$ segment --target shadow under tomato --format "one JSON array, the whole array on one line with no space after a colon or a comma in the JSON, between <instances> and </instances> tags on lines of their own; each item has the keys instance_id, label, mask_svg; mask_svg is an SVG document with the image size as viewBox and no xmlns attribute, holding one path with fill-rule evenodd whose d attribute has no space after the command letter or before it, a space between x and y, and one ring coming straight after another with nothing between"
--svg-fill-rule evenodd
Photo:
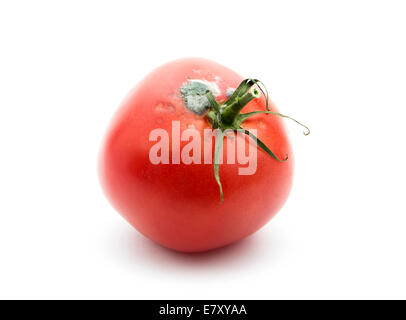
<instances>
[{"instance_id":1,"label":"shadow under tomato","mask_svg":"<svg viewBox=\"0 0 406 320\"><path fill-rule=\"evenodd\" d=\"M129 263L132 268L140 269L148 268L149 271L179 273L193 273L197 271L214 272L246 271L261 264L268 264L276 259L277 257L281 241L281 235L276 228L267 227L248 237L230 245L209 251L197 253L184 253L175 251L161 246L146 238L129 226L124 226L114 232L114 253L119 259Z\"/></svg>"}]
</instances>

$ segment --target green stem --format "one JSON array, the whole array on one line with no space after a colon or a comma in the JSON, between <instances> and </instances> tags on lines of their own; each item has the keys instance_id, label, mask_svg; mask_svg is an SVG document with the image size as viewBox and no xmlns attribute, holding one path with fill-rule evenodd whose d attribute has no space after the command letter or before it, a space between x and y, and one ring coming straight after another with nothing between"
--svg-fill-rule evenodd
<instances>
[{"instance_id":1,"label":"green stem","mask_svg":"<svg viewBox=\"0 0 406 320\"><path fill-rule=\"evenodd\" d=\"M253 79L244 79L231 96L225 103L220 106L210 91L206 92L206 96L210 104L211 108L207 114L208 120L214 129L218 129L219 131L216 137L214 155L214 173L215 179L219 187L220 195L220 202L223 202L223 192L219 174L219 158L222 151L223 139L224 139L226 130L243 130L244 133L256 141L259 148L266 152L272 158L280 162L288 161L288 155L283 159L278 158L264 143L249 131L240 126L247 118L260 114L271 114L291 119L308 130L303 134L307 135L311 132L307 127L291 117L278 113L269 111L268 102L268 93L265 86L259 80ZM260 97L262 91L266 102L266 111L259 110L241 114L241 110L252 100Z\"/></svg>"},{"instance_id":2,"label":"green stem","mask_svg":"<svg viewBox=\"0 0 406 320\"><path fill-rule=\"evenodd\" d=\"M251 101L256 98L260 97L260 91L255 87L254 87L250 89L250 90L240 97L237 96L233 101L229 104L226 103L226 105L223 110L221 115L221 119L223 123L228 125L232 125L237 118L240 113L241 110Z\"/></svg>"}]
</instances>

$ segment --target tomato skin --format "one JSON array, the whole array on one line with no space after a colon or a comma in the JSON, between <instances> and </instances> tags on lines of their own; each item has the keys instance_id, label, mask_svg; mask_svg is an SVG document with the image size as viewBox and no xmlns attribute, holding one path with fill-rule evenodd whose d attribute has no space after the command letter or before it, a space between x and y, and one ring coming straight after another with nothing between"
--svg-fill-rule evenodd
<instances>
[{"instance_id":1,"label":"tomato skin","mask_svg":"<svg viewBox=\"0 0 406 320\"><path fill-rule=\"evenodd\" d=\"M108 130L102 147L99 162L99 169L101 184L108 198L116 210L132 225L145 236L164 246L178 251L189 252L205 251L223 246L239 240L253 233L263 226L273 217L286 201L291 188L294 162L292 151L281 118L273 115L257 115L244 122L243 128L257 128L259 137L280 159L289 154L289 160L281 163L273 159L263 151L258 149L257 171L252 175L238 175L239 164L220 164L220 173L224 194L224 203L219 202L219 188L214 177L212 164L151 164L148 151L155 142L149 141L149 134L153 129L160 128L167 130L171 140L172 121L180 121L181 131L192 125L199 131L211 127L205 118L193 113L186 108L183 100L179 93L179 88L189 79L204 79L210 81L217 81L221 92L220 99L226 100L225 92L228 87L236 88L243 78L231 70L212 61L198 58L190 58L173 61L158 68L151 73L129 93L116 113ZM243 113L257 110L265 110L265 100L261 98L252 101L243 109ZM272 111L276 111L275 105L271 104ZM181 141L181 147L188 143Z\"/></svg>"}]
</instances>

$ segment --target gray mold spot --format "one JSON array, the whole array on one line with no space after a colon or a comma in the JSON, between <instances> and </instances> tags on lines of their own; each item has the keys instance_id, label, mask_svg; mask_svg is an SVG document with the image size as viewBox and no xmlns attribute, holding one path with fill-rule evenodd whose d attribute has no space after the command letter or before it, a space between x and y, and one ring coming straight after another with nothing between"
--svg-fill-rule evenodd
<instances>
[{"instance_id":1,"label":"gray mold spot","mask_svg":"<svg viewBox=\"0 0 406 320\"><path fill-rule=\"evenodd\" d=\"M181 94L184 99L186 106L189 110L197 114L202 115L209 109L210 105L208 100L205 95L208 89L213 93L214 97L220 94L219 89L215 82L209 82L205 80L197 80L190 80L184 83L180 89Z\"/></svg>"},{"instance_id":2,"label":"gray mold spot","mask_svg":"<svg viewBox=\"0 0 406 320\"><path fill-rule=\"evenodd\" d=\"M227 88L226 91L226 95L228 98L232 96L231 95L235 92L235 88Z\"/></svg>"}]
</instances>

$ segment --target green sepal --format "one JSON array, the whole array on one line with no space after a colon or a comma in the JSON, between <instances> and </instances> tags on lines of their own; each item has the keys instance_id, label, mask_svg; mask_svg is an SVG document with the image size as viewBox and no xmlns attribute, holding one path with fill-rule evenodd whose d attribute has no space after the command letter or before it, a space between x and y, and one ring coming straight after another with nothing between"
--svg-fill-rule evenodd
<instances>
[{"instance_id":1,"label":"green sepal","mask_svg":"<svg viewBox=\"0 0 406 320\"><path fill-rule=\"evenodd\" d=\"M219 129L215 140L214 157L214 175L220 191L220 202L223 202L223 192L219 174L219 158L222 151L223 142L225 135L225 130L230 130L241 131L255 141L259 147L271 157L279 162L284 162L288 160L288 154L284 159L280 159L259 139L249 131L240 126L245 120L258 114L271 114L276 115L293 120L298 124L304 127L308 131L304 131L304 135L308 135L310 131L308 127L294 119L280 113L269 111L268 92L262 82L256 79L244 79L237 88L228 100L220 106L214 97L212 93L208 90L205 95L210 103L211 109L206 113L208 120L214 129ZM256 111L243 114L239 113L245 105L258 96L249 90L255 84L264 96L266 101L266 111Z\"/></svg>"},{"instance_id":2,"label":"green sepal","mask_svg":"<svg viewBox=\"0 0 406 320\"><path fill-rule=\"evenodd\" d=\"M270 156L274 159L280 162L285 162L287 159L288 161L288 155L286 155L286 158L282 160L277 157L262 141L249 131L245 129L240 127L239 129L243 131L245 134L249 136L256 141L258 146Z\"/></svg>"},{"instance_id":3,"label":"green sepal","mask_svg":"<svg viewBox=\"0 0 406 320\"><path fill-rule=\"evenodd\" d=\"M209 121L212 126L213 129L217 129L219 126L218 118L217 114L214 110L211 110L207 113L207 117Z\"/></svg>"},{"instance_id":4,"label":"green sepal","mask_svg":"<svg viewBox=\"0 0 406 320\"><path fill-rule=\"evenodd\" d=\"M221 112L220 111L220 108L211 91L209 90L207 90L205 95L208 100L210 104L217 113Z\"/></svg>"},{"instance_id":5,"label":"green sepal","mask_svg":"<svg viewBox=\"0 0 406 320\"><path fill-rule=\"evenodd\" d=\"M268 111L270 110L269 105L269 97L267 89L265 85L260 80L254 79L253 80L256 85L262 93L264 95L266 103L266 110Z\"/></svg>"},{"instance_id":6,"label":"green sepal","mask_svg":"<svg viewBox=\"0 0 406 320\"><path fill-rule=\"evenodd\" d=\"M244 79L236 89L230 97L225 103L225 105L226 105L235 101L237 97L241 97L243 95L255 84L255 80L251 79Z\"/></svg>"},{"instance_id":7,"label":"green sepal","mask_svg":"<svg viewBox=\"0 0 406 320\"><path fill-rule=\"evenodd\" d=\"M222 186L219 175L219 161L220 153L222 150L223 141L224 137L224 133L222 130L218 130L217 135L215 140L214 159L214 175L219 187L220 195L220 202L223 202L223 193Z\"/></svg>"},{"instance_id":8,"label":"green sepal","mask_svg":"<svg viewBox=\"0 0 406 320\"><path fill-rule=\"evenodd\" d=\"M270 114L277 115L282 117L287 118L295 122L303 127L308 131L303 133L306 137L309 133L310 135L310 129L305 125L296 120L295 119L283 114L269 111L254 111L252 112L241 114L238 115L238 123L242 123L248 118L254 116L258 114Z\"/></svg>"}]
</instances>

